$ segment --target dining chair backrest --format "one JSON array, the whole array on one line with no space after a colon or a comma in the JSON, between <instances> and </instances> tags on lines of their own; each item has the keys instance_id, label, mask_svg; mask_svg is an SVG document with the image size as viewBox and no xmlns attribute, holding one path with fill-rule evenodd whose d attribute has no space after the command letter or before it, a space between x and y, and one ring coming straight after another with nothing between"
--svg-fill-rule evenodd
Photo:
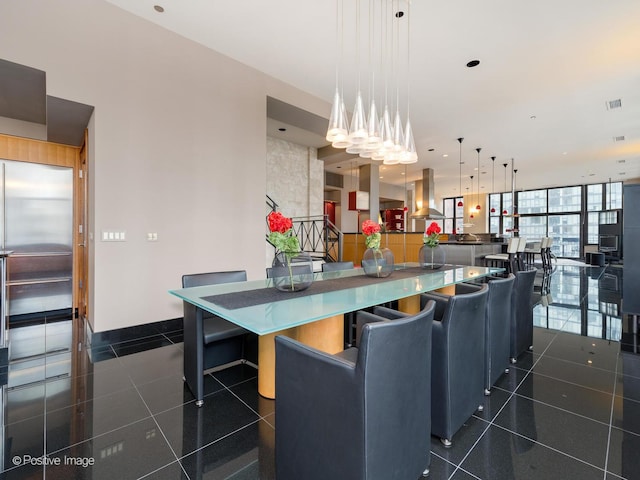
<instances>
[{"instance_id":1,"label":"dining chair backrest","mask_svg":"<svg viewBox=\"0 0 640 480\"><path fill-rule=\"evenodd\" d=\"M336 271L343 270L353 269L354 265L353 261L338 261L336 262L326 262L322 264L322 272Z\"/></svg>"}]
</instances>

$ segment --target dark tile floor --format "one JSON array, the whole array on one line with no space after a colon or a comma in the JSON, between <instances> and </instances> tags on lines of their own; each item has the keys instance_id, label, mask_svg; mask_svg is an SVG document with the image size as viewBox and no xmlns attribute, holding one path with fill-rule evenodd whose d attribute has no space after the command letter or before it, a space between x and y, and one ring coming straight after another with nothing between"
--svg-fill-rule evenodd
<instances>
[{"instance_id":1,"label":"dark tile floor","mask_svg":"<svg viewBox=\"0 0 640 480\"><path fill-rule=\"evenodd\" d=\"M9 384L3 389L4 435L0 440L4 461L2 479L130 479L143 477L157 479L274 479L274 402L258 396L256 370L240 365L207 376L205 406L198 408L182 380L182 345L180 332L170 332L101 347L90 352L80 348L56 349L54 353L13 361L9 371ZM640 479L640 361L637 338L631 334L630 319L620 315L621 267L560 266L552 277L550 296L543 294L535 310L534 350L523 355L485 399L484 411L471 417L453 439L453 447L445 448L432 437L431 479L581 479ZM46 339L50 345L64 345L63 334L51 324Z\"/></svg>"}]
</instances>

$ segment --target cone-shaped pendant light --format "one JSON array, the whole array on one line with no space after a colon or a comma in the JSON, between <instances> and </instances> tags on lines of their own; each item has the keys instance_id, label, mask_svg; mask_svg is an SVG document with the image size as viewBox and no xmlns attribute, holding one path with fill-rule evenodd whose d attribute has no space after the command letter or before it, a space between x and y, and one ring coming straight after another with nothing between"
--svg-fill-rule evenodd
<instances>
[{"instance_id":1,"label":"cone-shaped pendant light","mask_svg":"<svg viewBox=\"0 0 640 480\"><path fill-rule=\"evenodd\" d=\"M393 149L395 152L399 152L403 149L404 143L404 135L403 131L402 122L399 111L396 111L396 113L393 128L393 138L394 144Z\"/></svg>"},{"instance_id":2,"label":"cone-shaped pendant light","mask_svg":"<svg viewBox=\"0 0 640 480\"><path fill-rule=\"evenodd\" d=\"M390 150L386 151L385 154L383 163L386 165L393 165L398 164L400 160L400 156L404 142L404 136L400 116L397 110L395 117L392 131L393 133L393 145Z\"/></svg>"},{"instance_id":3,"label":"cone-shaped pendant light","mask_svg":"<svg viewBox=\"0 0 640 480\"><path fill-rule=\"evenodd\" d=\"M373 153L379 150L382 145L382 138L380 134L380 123L378 118L376 105L374 100L372 98L370 107L367 125L368 127L367 142L365 147L365 151L370 158Z\"/></svg>"},{"instance_id":4,"label":"cone-shaped pendant light","mask_svg":"<svg viewBox=\"0 0 640 480\"><path fill-rule=\"evenodd\" d=\"M333 143L337 140L346 138L348 134L347 127L347 121L343 114L344 114L342 98L337 88L336 89L329 122L329 125L326 136L326 140Z\"/></svg>"},{"instance_id":5,"label":"cone-shaped pendant light","mask_svg":"<svg viewBox=\"0 0 640 480\"><path fill-rule=\"evenodd\" d=\"M390 151L393 147L393 130L392 128L390 115L387 105L385 108L381 121L381 125L380 129L383 141L383 149L386 151Z\"/></svg>"},{"instance_id":6,"label":"cone-shaped pendant light","mask_svg":"<svg viewBox=\"0 0 640 480\"><path fill-rule=\"evenodd\" d=\"M367 127L364 109L361 92L358 91L354 108L348 137L351 145L361 145L367 141Z\"/></svg>"},{"instance_id":7,"label":"cone-shaped pendant light","mask_svg":"<svg viewBox=\"0 0 640 480\"><path fill-rule=\"evenodd\" d=\"M404 148L402 153L400 157L400 163L405 164L409 164L416 163L418 158L415 146L411 124L409 119L407 119L404 135Z\"/></svg>"},{"instance_id":8,"label":"cone-shaped pendant light","mask_svg":"<svg viewBox=\"0 0 640 480\"><path fill-rule=\"evenodd\" d=\"M347 152L376 160L383 160L388 164L417 162L417 153L414 136L409 119L409 108L405 119L401 119L399 110L400 86L406 77L407 93L406 105L410 105L409 88L410 38L410 14L411 2L407 2L407 11L401 11L397 2L380 2L382 8L376 9L377 2L367 2L369 12L368 19L360 14L361 0L356 1L354 29L349 28L345 30L344 13L345 0L336 0L336 92L334 96L326 138L336 148L347 148ZM346 61L355 63L357 75L356 99L351 116L347 117L344 104L346 96L342 87L344 82L342 64ZM345 33L351 34L351 29L355 34L355 54L352 59L344 59ZM395 104L390 108L397 111L392 119L390 113L388 95L391 76L395 76ZM384 80L384 102L376 89L375 78L379 74ZM365 75L369 78L367 95L363 98L361 85ZM361 64L360 59L364 52L368 52L368 66ZM405 51L407 63L405 71L400 61ZM406 33L406 50L400 40ZM379 68L374 66L374 60L378 56L380 60ZM385 108L380 118L378 109L384 104ZM366 37L360 32L368 32L368 41L362 41ZM364 104L371 105L367 113ZM407 128L407 135L403 135L403 127Z\"/></svg>"}]
</instances>

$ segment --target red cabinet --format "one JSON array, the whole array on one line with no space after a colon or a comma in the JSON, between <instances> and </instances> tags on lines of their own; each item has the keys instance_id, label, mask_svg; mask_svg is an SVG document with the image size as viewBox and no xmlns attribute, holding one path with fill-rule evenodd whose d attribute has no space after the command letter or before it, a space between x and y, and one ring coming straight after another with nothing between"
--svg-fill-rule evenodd
<instances>
[{"instance_id":1,"label":"red cabinet","mask_svg":"<svg viewBox=\"0 0 640 480\"><path fill-rule=\"evenodd\" d=\"M405 227L404 222L404 209L385 209L384 212L384 218L386 231L404 231Z\"/></svg>"}]
</instances>

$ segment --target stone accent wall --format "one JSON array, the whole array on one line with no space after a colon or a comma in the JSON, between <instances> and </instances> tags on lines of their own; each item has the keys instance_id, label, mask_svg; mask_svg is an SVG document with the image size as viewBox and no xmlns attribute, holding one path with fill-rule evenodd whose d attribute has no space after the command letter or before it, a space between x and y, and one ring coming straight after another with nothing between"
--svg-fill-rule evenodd
<instances>
[{"instance_id":1,"label":"stone accent wall","mask_svg":"<svg viewBox=\"0 0 640 480\"><path fill-rule=\"evenodd\" d=\"M314 215L322 215L324 210L324 177L323 162L317 159L317 149L294 144L267 136L266 183L266 193L279 205L279 209L286 217L304 217Z\"/></svg>"}]
</instances>

